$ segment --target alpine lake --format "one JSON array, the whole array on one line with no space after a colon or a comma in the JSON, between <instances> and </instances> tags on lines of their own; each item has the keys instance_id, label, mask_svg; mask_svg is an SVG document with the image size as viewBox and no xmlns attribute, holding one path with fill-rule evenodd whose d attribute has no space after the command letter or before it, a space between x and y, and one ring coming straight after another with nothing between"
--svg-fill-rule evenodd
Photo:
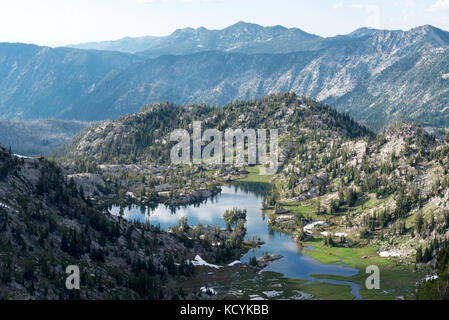
<instances>
[{"instance_id":1,"label":"alpine lake","mask_svg":"<svg viewBox=\"0 0 449 320\"><path fill-rule=\"evenodd\" d=\"M201 286L202 290L221 299L247 299L251 300L274 299L326 299L330 300L375 299L401 299L410 294L411 288L410 284L417 275L407 268L394 269L392 259L378 260L373 248L350 249L342 248L323 248L322 241L317 240L300 245L293 239L292 235L271 229L266 222L267 217L262 208L263 197L271 192L271 185L264 182L241 182L237 181L223 186L221 192L199 203L179 206L168 206L163 204L145 205L110 206L108 209L111 214L120 215L127 220L148 223L166 230L178 224L181 217L188 217L188 224L195 227L198 223L225 228L223 217L224 210L236 207L247 210L247 220L246 227L249 238L259 238L264 243L255 249L251 249L240 258L242 264L234 263L232 267L222 266L218 269L210 268L200 276L180 284L187 289ZM398 289L398 283L388 281L389 285L381 290L369 290L363 286L368 275L359 267L364 264L351 255L365 255L364 259L372 257L372 261L388 269L387 280L393 278L402 280ZM281 255L280 259L273 261L259 272L247 272L244 262L249 262L251 257L261 258L265 253ZM369 258L365 264L371 263Z\"/></svg>"}]
</instances>

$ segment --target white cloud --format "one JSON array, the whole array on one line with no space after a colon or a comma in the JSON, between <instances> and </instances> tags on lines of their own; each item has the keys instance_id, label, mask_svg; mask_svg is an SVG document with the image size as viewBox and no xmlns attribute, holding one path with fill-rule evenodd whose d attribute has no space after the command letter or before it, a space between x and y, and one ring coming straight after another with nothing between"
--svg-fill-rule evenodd
<instances>
[{"instance_id":1,"label":"white cloud","mask_svg":"<svg viewBox=\"0 0 449 320\"><path fill-rule=\"evenodd\" d=\"M397 2L396 1L395 6L401 8L402 15L398 15L397 21L398 20L407 25L416 17L416 11L417 13L416 5L415 1L411 0L405 0L407 1Z\"/></svg>"},{"instance_id":2,"label":"white cloud","mask_svg":"<svg viewBox=\"0 0 449 320\"><path fill-rule=\"evenodd\" d=\"M449 10L449 0L438 0L430 7L429 7L428 11L433 12L435 12L439 10Z\"/></svg>"},{"instance_id":3,"label":"white cloud","mask_svg":"<svg viewBox=\"0 0 449 320\"><path fill-rule=\"evenodd\" d=\"M365 12L366 16L365 23L366 27L375 28L380 28L381 12L380 8L376 5L356 4L351 4L348 8L355 9L363 9Z\"/></svg>"},{"instance_id":4,"label":"white cloud","mask_svg":"<svg viewBox=\"0 0 449 320\"><path fill-rule=\"evenodd\" d=\"M366 27L375 28L380 28L381 15L381 11L379 6L375 5L359 4L354 4L344 5L343 3L339 2L338 3L334 3L332 6L333 9L340 9L344 8L355 9L360 9L364 10L366 15L365 24Z\"/></svg>"},{"instance_id":5,"label":"white cloud","mask_svg":"<svg viewBox=\"0 0 449 320\"><path fill-rule=\"evenodd\" d=\"M335 9L340 9L344 7L344 4L342 3L336 3L332 5L332 8Z\"/></svg>"}]
</instances>

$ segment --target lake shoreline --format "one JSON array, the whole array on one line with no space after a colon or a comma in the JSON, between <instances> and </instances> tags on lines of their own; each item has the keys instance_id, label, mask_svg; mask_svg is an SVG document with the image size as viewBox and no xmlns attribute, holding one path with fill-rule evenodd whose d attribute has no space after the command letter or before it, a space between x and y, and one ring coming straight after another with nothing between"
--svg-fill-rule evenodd
<instances>
[{"instance_id":1,"label":"lake shoreline","mask_svg":"<svg viewBox=\"0 0 449 320\"><path fill-rule=\"evenodd\" d=\"M171 208L164 204L153 205L151 209L139 206L147 211L139 212L138 206L124 208L125 219L138 219L142 222L148 221L153 224L162 223L163 228L177 223L179 217L185 215L189 216L189 223L194 224L199 222L210 225L222 223L222 214L225 208L240 207L249 207L249 215L247 224L248 238L255 236L260 236L262 245L255 248L249 248L248 252L241 255L239 259L243 265L248 263L253 256L259 259L265 254L279 254L283 257L275 261L270 261L256 272L261 273L274 271L283 274L283 278L289 278L313 283L313 288L318 288L340 284L331 279L326 284L323 279L316 281L306 273L292 275L282 270L285 261L287 268L301 268L302 264L310 265L310 273L318 273L324 277L328 273L336 275L347 275L358 272L352 271L348 274L348 268L337 265L321 265L318 260L312 259L303 253L298 253L296 243L289 234L281 233L270 235L274 231L269 228L264 220L261 208L263 189L259 195L255 190L262 186L257 183L237 181L228 185L224 185L221 193L196 205L181 206L177 209ZM321 272L316 267L318 263L326 272ZM354 283L348 290L353 291L358 284ZM283 246L291 246L291 249L279 249ZM117 206L114 213L117 214ZM203 220L208 217L209 221ZM348 284L347 280L344 285ZM347 294L343 295L348 298Z\"/></svg>"}]
</instances>

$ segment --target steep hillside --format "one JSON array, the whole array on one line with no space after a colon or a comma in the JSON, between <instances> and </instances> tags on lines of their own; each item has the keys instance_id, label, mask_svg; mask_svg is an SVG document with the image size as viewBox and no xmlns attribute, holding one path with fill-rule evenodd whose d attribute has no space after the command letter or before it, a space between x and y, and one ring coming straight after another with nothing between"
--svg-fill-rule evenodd
<instances>
[{"instance_id":1,"label":"steep hillside","mask_svg":"<svg viewBox=\"0 0 449 320\"><path fill-rule=\"evenodd\" d=\"M122 218L95 208L74 179L68 179L56 163L40 158L20 158L13 155L0 145L0 299L136 299L201 298L201 292L180 290L175 284L191 277L197 270L188 260L200 255L211 262L231 259L241 251L236 252L226 245L212 248L211 243L186 237L181 229L176 233L167 233L153 226L127 222ZM67 290L65 285L67 276L65 268L70 265L79 266L81 279L81 290Z\"/></svg>"},{"instance_id":2,"label":"steep hillside","mask_svg":"<svg viewBox=\"0 0 449 320\"><path fill-rule=\"evenodd\" d=\"M80 97L93 90L104 79L140 60L134 56L117 52L88 51L75 49L42 47L31 45L8 43L0 43L0 119L22 119L57 118L65 111L69 110Z\"/></svg>"},{"instance_id":3,"label":"steep hillside","mask_svg":"<svg viewBox=\"0 0 449 320\"><path fill-rule=\"evenodd\" d=\"M356 137L371 136L370 131L326 105L320 104L311 99L298 97L293 93L275 94L258 100L238 101L226 104L223 108L218 109L201 105L179 106L170 103L160 104L153 104L145 107L138 113L125 116L117 120L104 122L84 131L59 153L68 159L87 158L97 163L139 163L143 162L154 163L169 163L170 148L176 143L169 141L170 134L174 129L183 128L190 131L193 121L201 121L203 128L218 128L223 130L234 127L247 128L277 128L282 141L297 140L300 134L302 141L326 139L335 139L335 143ZM285 141L285 152L290 152L290 146Z\"/></svg>"},{"instance_id":4,"label":"steep hillside","mask_svg":"<svg viewBox=\"0 0 449 320\"><path fill-rule=\"evenodd\" d=\"M277 200L273 200L278 206L295 207L300 211L309 213L296 218L279 220L274 217L271 222L272 226L295 233L299 240L307 240L307 235L302 228L310 219L326 221L325 226L318 229L320 234L324 236L329 246L357 246L375 245L383 255L399 257L405 265L413 263L420 265L431 261L441 248L447 247L449 243L449 177L446 162L448 147L447 143L440 143L417 124L400 123L380 134L373 140L355 140L342 144L340 153L305 153L298 154L278 177ZM314 159L314 170L306 170L310 158Z\"/></svg>"},{"instance_id":5,"label":"steep hillside","mask_svg":"<svg viewBox=\"0 0 449 320\"><path fill-rule=\"evenodd\" d=\"M48 154L57 150L67 143L84 128L89 124L87 122L58 120L4 120L0 122L0 141L6 146L11 148L13 153L26 156L31 156Z\"/></svg>"}]
</instances>

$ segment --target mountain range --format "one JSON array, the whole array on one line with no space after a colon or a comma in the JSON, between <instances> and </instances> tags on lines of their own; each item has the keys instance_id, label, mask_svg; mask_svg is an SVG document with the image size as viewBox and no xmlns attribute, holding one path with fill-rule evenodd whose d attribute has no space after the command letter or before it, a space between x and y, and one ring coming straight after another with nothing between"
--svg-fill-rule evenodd
<instances>
[{"instance_id":1,"label":"mountain range","mask_svg":"<svg viewBox=\"0 0 449 320\"><path fill-rule=\"evenodd\" d=\"M266 27L240 22L223 30L208 30L204 28L178 30L166 37L128 38L116 41L76 45L77 48L49 48L18 44L0 44L0 107L2 119L22 119L55 118L70 120L106 120L137 111L144 105L153 102L169 101L179 104L204 103L222 107L226 102L238 99L252 99L278 92L292 91L300 95L315 97L320 102L329 103L342 112L348 112L357 120L375 130L398 120L412 120L437 128L446 128L449 122L449 33L428 25L405 31L393 31L362 28L350 34L327 38L312 35L295 28L289 29L280 26Z\"/></svg>"},{"instance_id":2,"label":"mountain range","mask_svg":"<svg viewBox=\"0 0 449 320\"><path fill-rule=\"evenodd\" d=\"M308 50L319 47L323 38L305 32L297 28L292 28L288 29L282 26L264 27L256 24L246 23L241 21L222 30L209 30L203 27L195 29L191 28L178 29L169 36L157 37L150 36L134 38L127 37L119 40L102 42L86 43L75 45L69 45L69 47L81 49L90 49L120 51L126 53L137 53L143 56L152 58L164 55L182 55L208 51L239 52L248 54L261 53L283 53Z\"/></svg>"}]
</instances>

